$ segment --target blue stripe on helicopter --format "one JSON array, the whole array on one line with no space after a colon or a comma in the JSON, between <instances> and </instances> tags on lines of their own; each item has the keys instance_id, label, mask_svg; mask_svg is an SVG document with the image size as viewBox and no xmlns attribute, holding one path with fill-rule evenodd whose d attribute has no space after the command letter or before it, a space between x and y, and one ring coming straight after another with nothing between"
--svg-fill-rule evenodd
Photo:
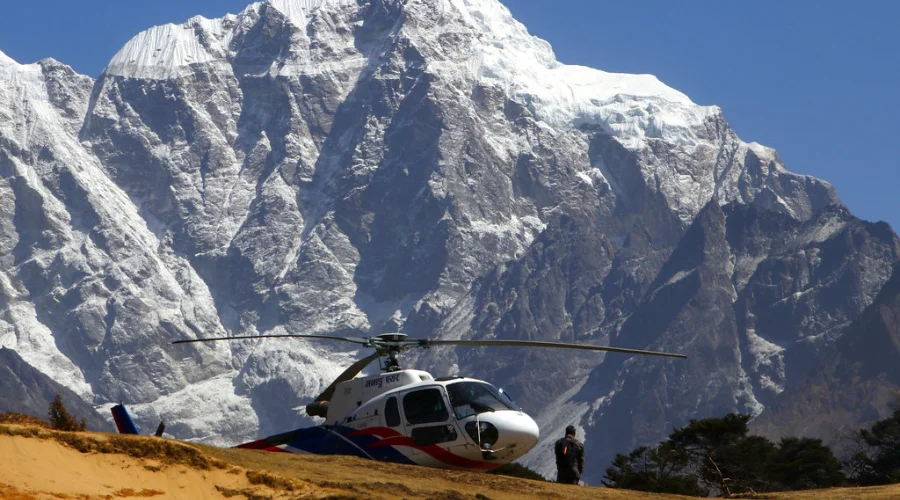
<instances>
[{"instance_id":1,"label":"blue stripe on helicopter","mask_svg":"<svg viewBox=\"0 0 900 500\"><path fill-rule=\"evenodd\" d=\"M401 452L392 446L374 447L370 449L366 448L382 439L373 435L351 435L357 430L344 426L316 426L296 430L240 445L237 448L266 450L271 451L294 451L325 455L348 455L388 462L407 464L415 463ZM281 446L287 446L287 450L276 448Z\"/></svg>"}]
</instances>

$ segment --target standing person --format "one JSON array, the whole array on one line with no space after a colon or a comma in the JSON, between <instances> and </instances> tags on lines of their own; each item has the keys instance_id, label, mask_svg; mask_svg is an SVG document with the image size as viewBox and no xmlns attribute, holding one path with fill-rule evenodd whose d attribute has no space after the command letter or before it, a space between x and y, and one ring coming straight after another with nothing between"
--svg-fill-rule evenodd
<instances>
[{"instance_id":1,"label":"standing person","mask_svg":"<svg viewBox=\"0 0 900 500\"><path fill-rule=\"evenodd\" d=\"M558 440L555 444L555 452L557 468L557 483L578 484L584 469L584 451L583 444L575 438L576 434L576 430L574 426L568 425L565 430L565 437Z\"/></svg>"}]
</instances>

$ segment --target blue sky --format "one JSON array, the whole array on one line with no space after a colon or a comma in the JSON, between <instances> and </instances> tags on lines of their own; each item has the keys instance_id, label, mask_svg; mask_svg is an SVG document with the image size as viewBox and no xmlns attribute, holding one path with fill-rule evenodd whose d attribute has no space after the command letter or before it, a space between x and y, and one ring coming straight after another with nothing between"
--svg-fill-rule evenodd
<instances>
[{"instance_id":1,"label":"blue sky","mask_svg":"<svg viewBox=\"0 0 900 500\"><path fill-rule=\"evenodd\" d=\"M561 61L617 72L651 73L701 104L717 104L741 138L776 148L790 171L813 175L831 182L854 214L867 220L885 220L900 230L900 121L900 0L837 1L767 0L736 2L704 0L504 0L514 15L536 35L549 41ZM39 2L7 2L0 16L0 50L20 62L31 62L49 56L71 65L78 71L96 77L115 52L132 36L152 25L183 21L198 13L210 18L241 10L248 2L239 0L47 0Z\"/></svg>"}]
</instances>

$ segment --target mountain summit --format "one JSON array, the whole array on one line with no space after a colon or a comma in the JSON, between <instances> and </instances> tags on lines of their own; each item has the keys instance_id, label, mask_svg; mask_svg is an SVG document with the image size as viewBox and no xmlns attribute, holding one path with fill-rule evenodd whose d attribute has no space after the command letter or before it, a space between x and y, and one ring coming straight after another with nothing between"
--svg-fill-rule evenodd
<instances>
[{"instance_id":1,"label":"mountain summit","mask_svg":"<svg viewBox=\"0 0 900 500\"><path fill-rule=\"evenodd\" d=\"M548 43L534 37L497 0L274 0L252 4L239 14L156 27L137 35L118 52L95 82L54 61L23 66L0 63L0 197L7 206L1 218L0 342L99 407L126 400L140 423L152 426L162 418L177 437L226 444L310 423L300 409L357 356L330 344L278 340L171 346L179 338L286 333L322 334L403 331L415 337L557 340L685 352L687 362L525 350L435 349L405 361L440 375L463 373L504 385L539 422L549 441L569 422L584 429L595 481L610 455L660 438L689 419L739 411L761 413L804 375L880 292L898 258L898 241L891 230L858 220L844 208L828 182L788 172L773 149L739 140L717 107L703 107L649 75L623 75L558 63ZM547 473L549 446L539 445L527 462Z\"/></svg>"}]
</instances>

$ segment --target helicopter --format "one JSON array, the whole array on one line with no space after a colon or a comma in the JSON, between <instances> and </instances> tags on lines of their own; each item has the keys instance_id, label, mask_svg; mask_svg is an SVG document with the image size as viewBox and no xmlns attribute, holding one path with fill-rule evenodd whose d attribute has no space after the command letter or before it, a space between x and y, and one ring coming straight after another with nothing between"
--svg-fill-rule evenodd
<instances>
[{"instance_id":1,"label":"helicopter","mask_svg":"<svg viewBox=\"0 0 900 500\"><path fill-rule=\"evenodd\" d=\"M224 337L177 340L174 344L273 338L289 338L344 341L375 350L372 354L353 363L305 408L307 416L324 418L323 424L294 430L239 445L236 448L306 454L347 455L388 462L474 471L488 471L518 459L538 443L539 429L535 421L518 406L507 392L485 381L466 377L434 377L426 371L401 368L398 357L403 351L441 346L509 346L572 349L681 358L687 358L682 354L614 347L541 341L503 340L456 340L414 339L403 333L383 333L368 337L286 334ZM380 374L357 377L370 363L383 357Z\"/></svg>"}]
</instances>

